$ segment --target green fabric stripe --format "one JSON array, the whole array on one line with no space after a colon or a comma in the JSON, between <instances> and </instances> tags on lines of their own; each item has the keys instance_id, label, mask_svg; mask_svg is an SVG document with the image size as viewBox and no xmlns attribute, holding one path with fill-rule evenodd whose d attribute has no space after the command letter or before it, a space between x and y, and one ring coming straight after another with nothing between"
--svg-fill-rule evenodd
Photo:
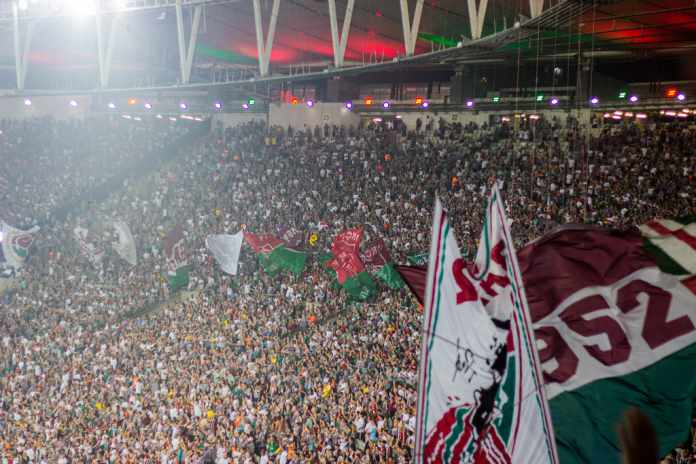
<instances>
[{"instance_id":1,"label":"green fabric stripe","mask_svg":"<svg viewBox=\"0 0 696 464\"><path fill-rule=\"evenodd\" d=\"M375 272L375 276L376 276L386 284L389 288L397 290L403 288L405 284L399 273L395 270L392 263L388 263L383 265L379 270Z\"/></svg>"},{"instance_id":2,"label":"green fabric stripe","mask_svg":"<svg viewBox=\"0 0 696 464\"><path fill-rule=\"evenodd\" d=\"M373 299L377 292L377 286L367 272L363 271L356 275L345 280L343 287L344 289L349 296L349 299L355 301L365 301Z\"/></svg>"},{"instance_id":3,"label":"green fabric stripe","mask_svg":"<svg viewBox=\"0 0 696 464\"><path fill-rule=\"evenodd\" d=\"M644 248L653 258L660 270L669 274L680 275L690 274L686 269L685 269L658 246L654 244L651 240L644 238L643 240Z\"/></svg>"},{"instance_id":4,"label":"green fabric stripe","mask_svg":"<svg viewBox=\"0 0 696 464\"><path fill-rule=\"evenodd\" d=\"M564 393L549 401L557 442L560 462L564 464L621 463L619 443L616 431L624 412L631 407L638 407L649 416L659 438L661 457L688 439L693 404L696 397L696 371L693 366L696 359L696 343L671 355L648 367L624 376L600 380L572 391Z\"/></svg>"}]
</instances>

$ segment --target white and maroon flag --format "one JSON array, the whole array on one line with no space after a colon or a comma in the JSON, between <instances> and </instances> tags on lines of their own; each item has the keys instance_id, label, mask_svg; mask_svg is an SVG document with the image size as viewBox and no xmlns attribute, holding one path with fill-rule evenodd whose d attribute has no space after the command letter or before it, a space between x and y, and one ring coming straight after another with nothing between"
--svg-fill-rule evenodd
<instances>
[{"instance_id":1,"label":"white and maroon flag","mask_svg":"<svg viewBox=\"0 0 696 464\"><path fill-rule=\"evenodd\" d=\"M494 187L489 201L488 212L475 269L467 268L440 202L436 201L426 286L422 344L420 361L416 442L416 463L558 463L555 441L543 387L524 290L499 193Z\"/></svg>"}]
</instances>

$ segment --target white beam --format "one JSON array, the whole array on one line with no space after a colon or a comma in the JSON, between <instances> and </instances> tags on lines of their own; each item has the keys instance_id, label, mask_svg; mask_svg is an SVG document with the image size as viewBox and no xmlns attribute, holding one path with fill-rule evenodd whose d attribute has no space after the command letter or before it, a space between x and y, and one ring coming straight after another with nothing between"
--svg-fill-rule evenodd
<instances>
[{"instance_id":1,"label":"white beam","mask_svg":"<svg viewBox=\"0 0 696 464\"><path fill-rule=\"evenodd\" d=\"M480 39L482 34L486 11L487 11L488 0L480 0L480 3L477 9L476 0L467 0L471 34L472 40Z\"/></svg>"},{"instance_id":2,"label":"white beam","mask_svg":"<svg viewBox=\"0 0 696 464\"><path fill-rule=\"evenodd\" d=\"M335 67L342 67L344 63L344 58L352 17L355 0L348 0L340 37L340 39L338 33L337 18L335 0L328 0L331 32L334 56L334 63Z\"/></svg>"},{"instance_id":3,"label":"white beam","mask_svg":"<svg viewBox=\"0 0 696 464\"><path fill-rule=\"evenodd\" d=\"M176 13L177 35L179 53L180 75L180 83L184 84L185 74L186 46L185 41L183 21L183 15L181 3L181 0L176 0L175 9Z\"/></svg>"},{"instance_id":4,"label":"white beam","mask_svg":"<svg viewBox=\"0 0 696 464\"><path fill-rule=\"evenodd\" d=\"M13 2L13 25L14 47L15 62L16 84L18 90L24 90L25 86L27 72L28 68L29 56L36 21L28 21L25 36L22 42L21 26L17 4Z\"/></svg>"},{"instance_id":5,"label":"white beam","mask_svg":"<svg viewBox=\"0 0 696 464\"><path fill-rule=\"evenodd\" d=\"M272 48L277 22L280 0L274 0L266 41L264 43L263 34L262 14L259 0L253 0L254 14L257 43L257 50L259 62L260 75L265 77L268 73Z\"/></svg>"},{"instance_id":6,"label":"white beam","mask_svg":"<svg viewBox=\"0 0 696 464\"><path fill-rule=\"evenodd\" d=\"M198 32L200 23L202 7L197 5L194 9L194 13L191 31L184 70L185 73L183 83L187 85L190 81L190 78L197 41Z\"/></svg>"},{"instance_id":7,"label":"white beam","mask_svg":"<svg viewBox=\"0 0 696 464\"><path fill-rule=\"evenodd\" d=\"M400 2L402 21L402 26L404 37L404 42L406 54L410 56L414 54L416 44L418 35L424 0L417 0L413 20L411 24L409 11L408 0L401 0Z\"/></svg>"},{"instance_id":8,"label":"white beam","mask_svg":"<svg viewBox=\"0 0 696 464\"><path fill-rule=\"evenodd\" d=\"M112 61L113 51L118 20L120 17L117 13L112 19L111 24L105 59L105 67L104 71L105 77L103 87L108 87L110 80L110 74Z\"/></svg>"},{"instance_id":9,"label":"white beam","mask_svg":"<svg viewBox=\"0 0 696 464\"><path fill-rule=\"evenodd\" d=\"M21 41L20 26L17 3L15 1L12 5L13 15L13 27L14 49L16 80L16 85L19 90L23 90L22 73L22 59L21 48L22 46Z\"/></svg>"},{"instance_id":10,"label":"white beam","mask_svg":"<svg viewBox=\"0 0 696 464\"><path fill-rule=\"evenodd\" d=\"M340 46L338 36L338 31L336 9L335 0L328 0L329 12L331 34L332 44L334 56L334 64L336 68L340 67L340 59L338 55Z\"/></svg>"},{"instance_id":11,"label":"white beam","mask_svg":"<svg viewBox=\"0 0 696 464\"><path fill-rule=\"evenodd\" d=\"M538 17L543 12L544 0L530 0L530 12L532 19Z\"/></svg>"}]
</instances>

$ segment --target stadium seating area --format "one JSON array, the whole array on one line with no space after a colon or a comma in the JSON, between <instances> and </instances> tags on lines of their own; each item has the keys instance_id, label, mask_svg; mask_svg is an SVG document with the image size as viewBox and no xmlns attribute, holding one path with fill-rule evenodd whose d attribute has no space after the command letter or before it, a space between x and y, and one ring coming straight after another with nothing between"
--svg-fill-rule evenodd
<instances>
[{"instance_id":1,"label":"stadium seating area","mask_svg":"<svg viewBox=\"0 0 696 464\"><path fill-rule=\"evenodd\" d=\"M15 276L16 286L2 295L0 318L0 462L75 463L214 462L218 463L319 462L410 463L416 412L415 389L421 326L419 306L406 288L394 291L382 286L375 301L353 305L332 283L318 256L344 228L362 226L371 238L382 237L396 263L405 263L409 254L428 250L433 200L438 194L448 208L459 242L469 258L475 253L487 192L496 181L508 203L515 242L520 246L563 224L580 223L619 228L633 227L656 217L696 215L695 130L681 123L618 124L591 131L574 121L541 120L522 138L506 127L438 123L414 132L394 132L381 125L346 127L324 126L308 132L273 126L273 144L263 123L250 123L232 128L215 127L204 136L163 121L143 123L107 118L68 123L42 120L0 122L0 181L1 219L16 227L41 225L23 269ZM301 277L265 275L249 247L243 247L239 275L233 278L220 271L205 247L207 234L235 233L240 230L276 234L282 227L318 233L319 240ZM186 256L193 266L187 291L171 295L164 274L163 237L179 224L184 230ZM137 244L138 264L132 267L110 249L115 235L108 225L116 217L129 225ZM79 226L89 230L95 246L105 251L100 265L88 262L72 233ZM663 462L695 462L691 452L679 451ZM168 151L175 134L187 140Z\"/></svg>"}]
</instances>

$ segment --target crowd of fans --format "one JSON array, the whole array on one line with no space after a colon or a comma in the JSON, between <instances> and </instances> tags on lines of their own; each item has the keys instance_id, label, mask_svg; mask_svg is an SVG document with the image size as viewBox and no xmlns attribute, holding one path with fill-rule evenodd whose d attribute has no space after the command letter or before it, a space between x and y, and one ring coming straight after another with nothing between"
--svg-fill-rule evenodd
<instances>
[{"instance_id":1,"label":"crowd of fans","mask_svg":"<svg viewBox=\"0 0 696 464\"><path fill-rule=\"evenodd\" d=\"M474 254L489 185L497 180L509 206L514 237L520 246L560 224L574 222L623 227L642 223L654 217L676 217L696 212L693 148L696 132L681 124L615 125L591 133L571 119L564 123L542 120L518 132L505 125L479 127L433 122L408 135L373 125L362 127L266 128L259 122L231 128L216 127L192 149L144 176L134 172L104 201L78 204L67 217L51 217L55 206L81 197L113 176L111 165L127 168L167 142L177 127L165 129L106 119L98 135L84 134L84 124L41 121L1 124L0 148L9 153L5 169L5 221L19 225L43 224L25 266L16 278L18 287L3 296L0 312L0 462L218 463L317 462L410 462L416 410L414 390L420 333L420 311L407 290L382 290L373 302L349 306L344 293L332 287L321 262L312 258L301 277L264 275L249 248L243 250L239 275L231 278L220 271L205 248L205 235L241 230L273 233L284 227L318 232L319 242L311 251L326 251L334 235L347 227L363 226L368 236L384 238L395 262L405 262L407 253L427 251L434 194L444 199L465 253ZM177 224L183 227L188 260L193 266L188 292L170 296L165 276L164 238ZM111 250L114 218L128 223L137 242L138 263L132 267ZM90 263L81 252L72 232L78 226L88 229L93 243L106 252L100 265Z\"/></svg>"}]
</instances>

